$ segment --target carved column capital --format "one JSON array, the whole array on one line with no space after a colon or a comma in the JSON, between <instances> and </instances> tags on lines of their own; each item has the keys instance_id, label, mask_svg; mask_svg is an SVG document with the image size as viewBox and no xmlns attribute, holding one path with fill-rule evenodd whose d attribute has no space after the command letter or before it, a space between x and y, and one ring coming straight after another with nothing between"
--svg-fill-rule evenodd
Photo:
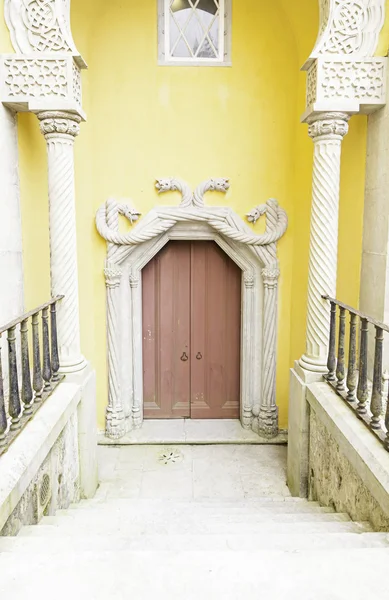
<instances>
[{"instance_id":1,"label":"carved column capital","mask_svg":"<svg viewBox=\"0 0 389 600\"><path fill-rule=\"evenodd\" d=\"M254 274L250 272L246 272L245 274L244 272L244 282L245 286L247 289L254 288L255 279Z\"/></svg>"},{"instance_id":2,"label":"carved column capital","mask_svg":"<svg viewBox=\"0 0 389 600\"><path fill-rule=\"evenodd\" d=\"M273 288L277 287L280 274L280 271L278 267L274 266L275 267L269 266L271 267L267 267L262 270L262 274L264 286L268 288Z\"/></svg>"},{"instance_id":3,"label":"carved column capital","mask_svg":"<svg viewBox=\"0 0 389 600\"><path fill-rule=\"evenodd\" d=\"M114 266L107 266L104 270L104 272L106 280L106 286L111 289L119 287L121 282L122 272L118 267Z\"/></svg>"},{"instance_id":4,"label":"carved column capital","mask_svg":"<svg viewBox=\"0 0 389 600\"><path fill-rule=\"evenodd\" d=\"M323 139L333 139L341 141L348 132L348 122L350 117L347 113L337 112L329 112L325 113L322 113L309 119L309 127L308 131L309 135L313 140L314 142Z\"/></svg>"},{"instance_id":5,"label":"carved column capital","mask_svg":"<svg viewBox=\"0 0 389 600\"><path fill-rule=\"evenodd\" d=\"M129 279L130 283L130 287L133 289L138 287L140 279L139 275L137 274L131 274Z\"/></svg>"},{"instance_id":6,"label":"carved column capital","mask_svg":"<svg viewBox=\"0 0 389 600\"><path fill-rule=\"evenodd\" d=\"M40 129L46 140L60 136L68 136L69 138L74 140L80 133L80 126L81 118L77 115L69 112L55 111L44 111L46 112L41 112L37 115L40 122Z\"/></svg>"}]
</instances>

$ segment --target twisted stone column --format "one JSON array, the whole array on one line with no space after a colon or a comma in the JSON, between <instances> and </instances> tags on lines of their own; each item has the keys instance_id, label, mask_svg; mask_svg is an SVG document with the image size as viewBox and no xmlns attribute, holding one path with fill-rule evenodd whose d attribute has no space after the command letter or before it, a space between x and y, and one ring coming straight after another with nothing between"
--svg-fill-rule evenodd
<instances>
[{"instance_id":1,"label":"twisted stone column","mask_svg":"<svg viewBox=\"0 0 389 600\"><path fill-rule=\"evenodd\" d=\"M264 286L264 330L263 337L264 341L263 364L263 387L262 398L258 416L259 434L266 437L275 437L278 433L278 408L276 404L276 351L277 329L277 305L278 283L280 272L276 264L274 267L269 267L262 270L262 274Z\"/></svg>"},{"instance_id":2,"label":"twisted stone column","mask_svg":"<svg viewBox=\"0 0 389 600\"><path fill-rule=\"evenodd\" d=\"M57 319L58 331L59 355L62 372L74 372L83 369L87 363L81 353L80 340L76 227L74 169L74 141L80 130L80 117L71 113L48 111L38 114L41 131L47 141L50 224L51 282L51 290L52 298L62 293L65 297L58 307Z\"/></svg>"},{"instance_id":3,"label":"twisted stone column","mask_svg":"<svg viewBox=\"0 0 389 600\"><path fill-rule=\"evenodd\" d=\"M336 295L339 202L341 143L348 130L349 114L335 113L322 113L309 121L309 134L314 143L314 156L311 219L308 291L308 311L307 320L306 351L300 360L300 366L307 370L319 373L326 372L329 337L330 317L328 303L321 298L322 294Z\"/></svg>"},{"instance_id":4,"label":"twisted stone column","mask_svg":"<svg viewBox=\"0 0 389 600\"><path fill-rule=\"evenodd\" d=\"M125 432L125 416L121 396L120 373L120 348L119 325L117 310L119 304L120 286L122 273L116 266L108 264L104 271L106 279L107 293L107 334L108 356L108 406L106 412L106 434L108 438L117 439L123 436Z\"/></svg>"}]
</instances>

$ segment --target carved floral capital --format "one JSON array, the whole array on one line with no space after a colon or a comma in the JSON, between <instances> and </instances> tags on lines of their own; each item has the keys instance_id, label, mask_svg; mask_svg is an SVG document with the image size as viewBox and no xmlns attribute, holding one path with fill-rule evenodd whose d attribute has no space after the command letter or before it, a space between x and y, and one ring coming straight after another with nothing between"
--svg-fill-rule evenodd
<instances>
[{"instance_id":1,"label":"carved floral capital","mask_svg":"<svg viewBox=\"0 0 389 600\"><path fill-rule=\"evenodd\" d=\"M315 117L309 121L309 135L314 141L321 138L325 138L342 139L348 132L348 121L351 116L346 113L330 112L328 113L323 113Z\"/></svg>"},{"instance_id":2,"label":"carved floral capital","mask_svg":"<svg viewBox=\"0 0 389 600\"><path fill-rule=\"evenodd\" d=\"M121 282L122 272L120 269L114 266L109 266L104 269L104 272L106 280L106 284L107 288L111 288L111 289L119 287Z\"/></svg>"},{"instance_id":3,"label":"carved floral capital","mask_svg":"<svg viewBox=\"0 0 389 600\"><path fill-rule=\"evenodd\" d=\"M262 270L262 274L263 280L265 287L277 287L280 274L280 271L278 267L267 267Z\"/></svg>"},{"instance_id":4,"label":"carved floral capital","mask_svg":"<svg viewBox=\"0 0 389 600\"><path fill-rule=\"evenodd\" d=\"M81 118L77 115L71 113L56 111L47 111L45 112L38 113L38 118L40 121L40 129L43 135L50 137L57 135L67 135L74 138L80 134L80 124Z\"/></svg>"}]
</instances>

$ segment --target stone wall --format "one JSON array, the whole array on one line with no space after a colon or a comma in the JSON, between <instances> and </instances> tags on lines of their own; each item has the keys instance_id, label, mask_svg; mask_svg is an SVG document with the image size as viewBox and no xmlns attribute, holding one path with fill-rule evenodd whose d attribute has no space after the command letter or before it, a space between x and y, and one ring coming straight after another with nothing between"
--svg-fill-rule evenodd
<instances>
[{"instance_id":1,"label":"stone wall","mask_svg":"<svg viewBox=\"0 0 389 600\"><path fill-rule=\"evenodd\" d=\"M78 426L75 412L65 427L35 476L0 532L0 536L15 536L24 525L37 524L43 515L53 515L59 509L69 508L69 504L80 501L80 490L78 444Z\"/></svg>"},{"instance_id":2,"label":"stone wall","mask_svg":"<svg viewBox=\"0 0 389 600\"><path fill-rule=\"evenodd\" d=\"M317 500L323 505L332 507L338 512L347 512L354 521L370 521L375 530L389 531L389 518L383 511L359 475L340 449L339 445L323 423L319 420L315 412L311 410L310 421L309 467L309 499Z\"/></svg>"}]
</instances>

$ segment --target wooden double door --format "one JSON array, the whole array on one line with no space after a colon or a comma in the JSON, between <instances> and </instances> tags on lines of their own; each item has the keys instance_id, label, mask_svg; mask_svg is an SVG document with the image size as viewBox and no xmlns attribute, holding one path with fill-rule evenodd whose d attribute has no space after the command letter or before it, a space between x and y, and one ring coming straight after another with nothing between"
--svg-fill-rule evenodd
<instances>
[{"instance_id":1,"label":"wooden double door","mask_svg":"<svg viewBox=\"0 0 389 600\"><path fill-rule=\"evenodd\" d=\"M143 298L143 364L144 418L182 418L207 419L239 418L240 408L241 280L241 271L214 241L190 242L170 241L143 270L142 288Z\"/></svg>"}]
</instances>

